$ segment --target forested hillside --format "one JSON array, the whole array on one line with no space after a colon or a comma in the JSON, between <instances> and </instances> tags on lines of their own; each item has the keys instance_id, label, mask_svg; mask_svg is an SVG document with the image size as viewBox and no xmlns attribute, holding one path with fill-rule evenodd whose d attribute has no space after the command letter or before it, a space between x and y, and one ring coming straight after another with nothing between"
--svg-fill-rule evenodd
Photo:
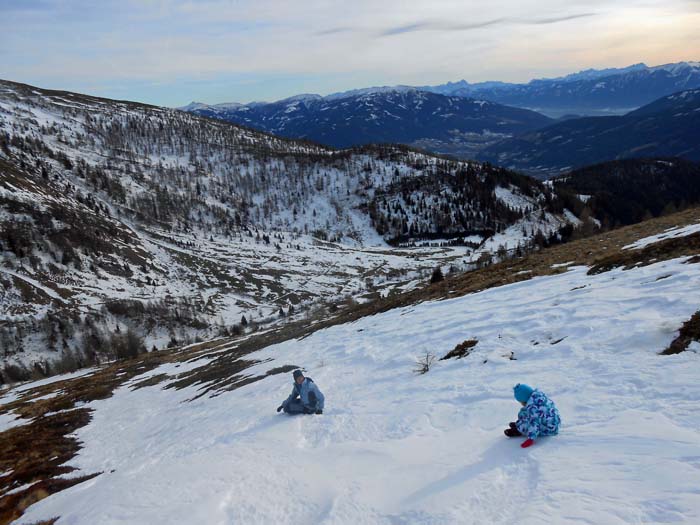
<instances>
[{"instance_id":1,"label":"forested hillside","mask_svg":"<svg viewBox=\"0 0 700 525\"><path fill-rule=\"evenodd\" d=\"M587 208L586 214L595 217L606 228L627 225L674 212L700 203L700 163L675 158L666 159L629 159L603 163L575 170L560 178L553 180L555 190L563 196L568 193L579 196L578 198L571 196L566 201L581 214L583 207Z\"/></svg>"},{"instance_id":2,"label":"forested hillside","mask_svg":"<svg viewBox=\"0 0 700 525\"><path fill-rule=\"evenodd\" d=\"M175 110L46 90L4 81L0 85L0 276L3 284L1 334L4 363L13 368L2 378L23 377L37 366L40 373L52 373L59 357L68 369L106 359L202 338L251 330L252 324L279 322L283 319L413 286L428 278L435 267L466 269L498 252L500 258L558 240L557 231L579 221L545 185L487 165L443 159L397 146L374 146L338 151L310 143L288 140ZM393 249L386 243L429 246L407 250Z\"/></svg>"},{"instance_id":3,"label":"forested hillside","mask_svg":"<svg viewBox=\"0 0 700 525\"><path fill-rule=\"evenodd\" d=\"M696 161L700 161L700 88L672 94L622 116L576 118L557 123L512 139L507 139L486 148L479 154L479 158L542 178L561 174L570 170L602 162L628 158L676 157Z\"/></svg>"}]
</instances>

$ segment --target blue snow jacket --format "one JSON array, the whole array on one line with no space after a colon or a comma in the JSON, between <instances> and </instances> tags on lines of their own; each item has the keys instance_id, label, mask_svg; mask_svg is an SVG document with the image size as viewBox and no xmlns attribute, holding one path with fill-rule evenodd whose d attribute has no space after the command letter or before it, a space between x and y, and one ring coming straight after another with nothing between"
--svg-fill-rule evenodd
<instances>
[{"instance_id":1,"label":"blue snow jacket","mask_svg":"<svg viewBox=\"0 0 700 525\"><path fill-rule=\"evenodd\" d=\"M559 429L561 422L559 412L553 401L548 398L544 393L536 389L532 394L524 407L519 412L516 424L518 430L524 435L533 440L539 437L546 436L552 436L558 434Z\"/></svg>"},{"instance_id":2,"label":"blue snow jacket","mask_svg":"<svg viewBox=\"0 0 700 525\"><path fill-rule=\"evenodd\" d=\"M311 379L306 377L300 386L295 382L290 396L284 401L282 405L284 408L298 397L301 399L302 405L310 410L323 410L325 398L321 391Z\"/></svg>"}]
</instances>

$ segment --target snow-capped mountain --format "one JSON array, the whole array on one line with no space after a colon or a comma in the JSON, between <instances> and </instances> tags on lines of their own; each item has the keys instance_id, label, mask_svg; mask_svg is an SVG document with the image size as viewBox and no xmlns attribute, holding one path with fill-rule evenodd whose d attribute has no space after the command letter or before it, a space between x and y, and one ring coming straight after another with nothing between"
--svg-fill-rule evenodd
<instances>
[{"instance_id":1,"label":"snow-capped mountain","mask_svg":"<svg viewBox=\"0 0 700 525\"><path fill-rule=\"evenodd\" d=\"M590 80L610 76L615 76L650 69L644 62L621 68L611 68L597 69L591 68L563 76L549 79L535 79L534 82L541 81L545 82L550 81L556 81L569 82L583 80ZM663 69L666 66L656 66Z\"/></svg>"},{"instance_id":2,"label":"snow-capped mountain","mask_svg":"<svg viewBox=\"0 0 700 525\"><path fill-rule=\"evenodd\" d=\"M498 168L438 158L397 146L369 147L338 151L305 142L293 141L176 110L55 91L2 81L0 85L0 278L2 282L0 340L6 380L35 373L49 373L140 350L241 330L246 323L268 323L356 300L363 301L426 281L435 266L467 268L488 257L528 250L577 220L544 185ZM396 245L433 244L429 247L400 249ZM286 103L301 108L305 99Z\"/></svg>"},{"instance_id":3,"label":"snow-capped mountain","mask_svg":"<svg viewBox=\"0 0 700 525\"><path fill-rule=\"evenodd\" d=\"M458 154L465 158L473 157L472 153L499 139L526 132L550 124L551 120L537 113L490 102L459 97L450 97L409 88L360 90L323 97L316 95L302 95L263 105L249 105L237 107L223 107L219 105L204 107L197 106L188 110L199 115L217 118L263 130L280 136L310 140L327 145L340 148L371 143L400 143L420 147L434 152Z\"/></svg>"},{"instance_id":4,"label":"snow-capped mountain","mask_svg":"<svg viewBox=\"0 0 700 525\"><path fill-rule=\"evenodd\" d=\"M465 158L478 158L483 150L501 140L539 129L555 122L543 116L569 119L581 115L596 115L605 116L622 114L676 92L700 87L700 62L681 62L651 67L639 63L625 68L591 69L552 79L535 79L524 85L490 81L471 84L464 80L433 86L384 86L356 89L327 95L305 94L270 103L258 102L248 104L228 103L210 105L194 102L179 109L201 115L226 120L290 138L306 139L337 147L371 143L403 143L429 151Z\"/></svg>"},{"instance_id":5,"label":"snow-capped mountain","mask_svg":"<svg viewBox=\"0 0 700 525\"><path fill-rule=\"evenodd\" d=\"M680 62L652 67L640 64L618 69L588 70L558 78L533 80L526 84L469 84L464 81L456 83L423 88L453 96L476 97L512 106L531 109L556 118L569 114L590 115L606 115L623 114L672 93L700 87L700 62Z\"/></svg>"},{"instance_id":6,"label":"snow-capped mountain","mask_svg":"<svg viewBox=\"0 0 700 525\"><path fill-rule=\"evenodd\" d=\"M600 117L590 117L567 120L515 138L502 141L488 147L479 153L479 158L541 177L564 172L570 169L615 159L649 157L679 157L700 162L700 88L669 95L622 116Z\"/></svg>"}]
</instances>

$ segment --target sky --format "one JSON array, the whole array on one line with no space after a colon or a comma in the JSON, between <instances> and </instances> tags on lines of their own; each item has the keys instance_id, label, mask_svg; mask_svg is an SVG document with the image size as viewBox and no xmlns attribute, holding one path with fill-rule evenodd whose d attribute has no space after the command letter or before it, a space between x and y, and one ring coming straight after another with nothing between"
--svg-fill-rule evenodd
<instances>
[{"instance_id":1,"label":"sky","mask_svg":"<svg viewBox=\"0 0 700 525\"><path fill-rule=\"evenodd\" d=\"M464 79L470 82L492 80L526 82L534 78L559 76L589 68L621 67L640 62L652 65L700 59L700 0L488 0L350 0L140 0L0 0L0 78L39 86L169 106L182 106L193 100L209 103L275 100L299 93L327 93L378 85L429 85Z\"/></svg>"}]
</instances>

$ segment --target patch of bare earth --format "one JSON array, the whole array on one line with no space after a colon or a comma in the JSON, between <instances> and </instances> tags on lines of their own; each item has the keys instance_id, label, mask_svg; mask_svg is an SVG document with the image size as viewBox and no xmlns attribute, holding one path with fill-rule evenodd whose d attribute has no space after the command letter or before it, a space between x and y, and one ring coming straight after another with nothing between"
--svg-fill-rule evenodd
<instances>
[{"instance_id":1,"label":"patch of bare earth","mask_svg":"<svg viewBox=\"0 0 700 525\"><path fill-rule=\"evenodd\" d=\"M474 347L478 344L478 340L474 339L470 339L462 342L455 346L456 347L439 360L445 360L455 358L460 359L464 357L469 355Z\"/></svg>"},{"instance_id":2,"label":"patch of bare earth","mask_svg":"<svg viewBox=\"0 0 700 525\"><path fill-rule=\"evenodd\" d=\"M662 352L663 355L671 355L680 353L688 349L689 345L693 342L696 341L700 342L700 311L697 311L690 319L686 321L680 329L679 335L672 342L667 349Z\"/></svg>"}]
</instances>

